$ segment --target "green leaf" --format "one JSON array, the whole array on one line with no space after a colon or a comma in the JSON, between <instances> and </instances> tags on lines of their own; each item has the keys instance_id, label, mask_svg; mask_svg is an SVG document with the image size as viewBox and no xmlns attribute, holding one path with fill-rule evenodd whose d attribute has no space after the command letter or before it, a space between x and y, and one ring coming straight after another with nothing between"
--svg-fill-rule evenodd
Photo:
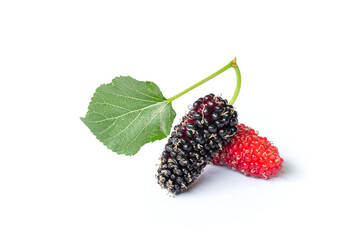
<instances>
[{"instance_id":1,"label":"green leaf","mask_svg":"<svg viewBox=\"0 0 360 240\"><path fill-rule=\"evenodd\" d=\"M121 76L113 79L111 83L102 85L96 90L90 102L86 116L81 119L89 128L96 138L113 151L119 154L132 155L136 154L144 144L165 138L170 132L172 124L176 114L171 105L162 94L159 88L155 83L138 81L128 76L126 77Z\"/></svg>"}]
</instances>

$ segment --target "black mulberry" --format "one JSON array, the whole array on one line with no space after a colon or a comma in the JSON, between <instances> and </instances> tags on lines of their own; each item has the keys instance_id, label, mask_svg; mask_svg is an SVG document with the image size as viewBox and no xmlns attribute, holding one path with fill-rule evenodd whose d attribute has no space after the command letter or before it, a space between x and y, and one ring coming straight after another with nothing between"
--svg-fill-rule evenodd
<instances>
[{"instance_id":1,"label":"black mulberry","mask_svg":"<svg viewBox=\"0 0 360 240\"><path fill-rule=\"evenodd\" d=\"M169 138L161 157L161 162L158 170L157 179L161 187L166 189L172 193L177 194L186 190L199 176L206 165L211 162L215 154L225 146L230 141L237 131L237 113L231 105L227 104L227 100L210 93L203 98L199 98L192 106L192 110L182 118L180 124L176 125Z\"/></svg>"}]
</instances>

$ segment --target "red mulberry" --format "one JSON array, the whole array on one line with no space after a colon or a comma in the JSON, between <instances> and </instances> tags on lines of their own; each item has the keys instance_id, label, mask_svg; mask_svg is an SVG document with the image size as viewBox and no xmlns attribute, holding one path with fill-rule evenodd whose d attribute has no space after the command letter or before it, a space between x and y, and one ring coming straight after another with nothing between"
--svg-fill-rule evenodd
<instances>
[{"instance_id":1,"label":"red mulberry","mask_svg":"<svg viewBox=\"0 0 360 240\"><path fill-rule=\"evenodd\" d=\"M259 136L254 130L242 124L237 126L238 130L237 134L232 139L221 151L217 153L213 159L213 163L216 165L225 165L230 166L248 176L252 176L267 179L271 175L276 175L282 167L283 160L280 156L277 148L270 143L267 138Z\"/></svg>"}]
</instances>

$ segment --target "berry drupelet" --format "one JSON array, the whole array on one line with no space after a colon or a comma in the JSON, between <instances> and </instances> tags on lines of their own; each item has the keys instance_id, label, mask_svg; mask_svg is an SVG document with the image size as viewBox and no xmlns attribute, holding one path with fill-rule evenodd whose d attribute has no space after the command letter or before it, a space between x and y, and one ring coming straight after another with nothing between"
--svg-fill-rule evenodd
<instances>
[{"instance_id":1,"label":"berry drupelet","mask_svg":"<svg viewBox=\"0 0 360 240\"><path fill-rule=\"evenodd\" d=\"M213 164L218 165L225 165L230 166L235 170L239 171L248 176L250 176L268 179L270 175L276 175L282 167L283 160L280 156L277 148L270 143L267 138L259 136L257 132L243 124L237 126L238 130L237 134L232 139L221 151L216 154L213 160Z\"/></svg>"},{"instance_id":2,"label":"berry drupelet","mask_svg":"<svg viewBox=\"0 0 360 240\"><path fill-rule=\"evenodd\" d=\"M227 103L227 100L210 93L203 98L199 98L191 107L190 112L184 116L179 124L175 126L160 158L161 162L158 169L158 173L156 177L161 187L166 189L172 193L177 194L187 189L199 176L206 165L212 160L216 153L229 143L238 130L236 126L238 122L237 118L237 114L233 107Z\"/></svg>"}]
</instances>

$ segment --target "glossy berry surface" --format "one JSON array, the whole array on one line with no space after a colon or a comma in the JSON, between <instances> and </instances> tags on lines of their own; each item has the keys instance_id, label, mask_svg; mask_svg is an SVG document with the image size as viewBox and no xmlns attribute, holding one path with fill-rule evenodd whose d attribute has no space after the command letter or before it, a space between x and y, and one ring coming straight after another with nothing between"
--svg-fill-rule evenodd
<instances>
[{"instance_id":1,"label":"glossy berry surface","mask_svg":"<svg viewBox=\"0 0 360 240\"><path fill-rule=\"evenodd\" d=\"M213 160L213 164L218 165L225 165L230 166L248 176L252 176L261 178L268 179L270 175L276 175L282 167L283 160L280 156L277 148L270 143L267 138L259 136L254 130L242 124L237 125L238 131L236 135L232 139L223 149L214 156Z\"/></svg>"},{"instance_id":2,"label":"glossy berry surface","mask_svg":"<svg viewBox=\"0 0 360 240\"><path fill-rule=\"evenodd\" d=\"M199 176L204 168L225 145L230 142L232 138L237 132L237 113L231 105L227 104L227 100L218 97L213 94L209 94L202 98L200 98L192 104L190 112L184 116L179 124L174 127L174 131L171 134L160 158L161 162L158 169L156 178L161 187L166 189L170 192L176 194L185 191Z\"/></svg>"}]
</instances>

